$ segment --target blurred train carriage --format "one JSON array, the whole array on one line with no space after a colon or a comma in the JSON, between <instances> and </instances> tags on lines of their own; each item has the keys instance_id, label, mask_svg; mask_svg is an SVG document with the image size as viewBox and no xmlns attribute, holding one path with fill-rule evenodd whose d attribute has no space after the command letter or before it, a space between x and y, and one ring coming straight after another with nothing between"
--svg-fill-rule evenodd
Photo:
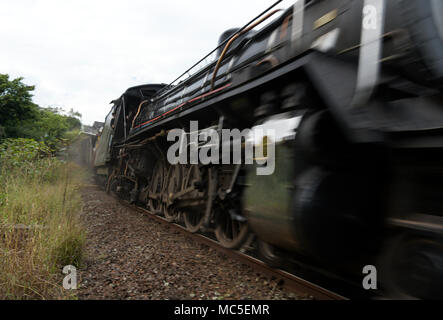
<instances>
[{"instance_id":1,"label":"blurred train carriage","mask_svg":"<svg viewBox=\"0 0 443 320\"><path fill-rule=\"evenodd\" d=\"M101 132L104 124L96 121L92 126L83 125L78 135L71 144L67 150L68 154L67 155L70 160L81 166L94 168L95 149L98 144Z\"/></svg>"},{"instance_id":2,"label":"blurred train carriage","mask_svg":"<svg viewBox=\"0 0 443 320\"><path fill-rule=\"evenodd\" d=\"M172 221L180 221L191 232L212 231L223 246L234 249L241 247L252 233L255 238L254 245L267 263L276 264L285 259L300 260L342 276L359 277L365 265L377 265L384 291L395 297L443 298L443 204L441 200L443 171L443 2L436 0L421 1L415 0L298 0L287 10L275 10L274 5L241 29L231 29L223 34L216 49L171 84L149 84L128 89L113 105L107 117L96 148L94 166L100 181L107 189ZM173 142L166 140L169 130L181 128L189 135L198 134L210 128L220 133L224 129L252 129L265 125L281 132L284 123L293 125L276 144L276 168L273 175L257 176L254 166L234 164L169 164L166 152ZM198 121L200 132L191 132L191 120Z\"/></svg>"}]
</instances>

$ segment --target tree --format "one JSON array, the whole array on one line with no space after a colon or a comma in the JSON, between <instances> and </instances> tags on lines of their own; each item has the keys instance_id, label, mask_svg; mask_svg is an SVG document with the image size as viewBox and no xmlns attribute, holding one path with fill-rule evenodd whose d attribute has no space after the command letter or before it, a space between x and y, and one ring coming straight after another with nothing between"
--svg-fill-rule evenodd
<instances>
[{"instance_id":1,"label":"tree","mask_svg":"<svg viewBox=\"0 0 443 320\"><path fill-rule=\"evenodd\" d=\"M0 74L0 138L2 137L20 136L20 123L25 120L31 119L35 119L38 113L38 106L32 102L32 91L36 88L33 86L28 86L22 82L23 78L17 78L11 81L8 74Z\"/></svg>"},{"instance_id":2,"label":"tree","mask_svg":"<svg viewBox=\"0 0 443 320\"><path fill-rule=\"evenodd\" d=\"M75 111L71 108L67 113L67 116L68 130L80 130L82 125L81 120L80 120L82 116L80 113Z\"/></svg>"},{"instance_id":3,"label":"tree","mask_svg":"<svg viewBox=\"0 0 443 320\"><path fill-rule=\"evenodd\" d=\"M24 137L32 138L39 141L43 141L55 151L66 137L67 132L81 129L81 121L77 118L61 114L64 110L51 108L45 109L38 109L38 114L36 118L23 121L21 125L22 131L21 131Z\"/></svg>"},{"instance_id":4,"label":"tree","mask_svg":"<svg viewBox=\"0 0 443 320\"><path fill-rule=\"evenodd\" d=\"M54 150L64 143L67 132L71 132L70 136L76 135L73 131L77 131L81 129L81 114L71 109L66 111L59 107L55 107L41 108L32 102L32 91L36 88L33 86L27 86L22 82L23 78L18 78L11 81L8 74L0 74L0 140L7 138L28 138L44 142Z\"/></svg>"}]
</instances>

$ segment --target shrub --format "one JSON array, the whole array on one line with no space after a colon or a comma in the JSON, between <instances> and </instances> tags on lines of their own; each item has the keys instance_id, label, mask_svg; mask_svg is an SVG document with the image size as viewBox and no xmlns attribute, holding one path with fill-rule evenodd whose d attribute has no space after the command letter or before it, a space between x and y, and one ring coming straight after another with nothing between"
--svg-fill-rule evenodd
<instances>
[{"instance_id":1,"label":"shrub","mask_svg":"<svg viewBox=\"0 0 443 320\"><path fill-rule=\"evenodd\" d=\"M20 138L8 138L3 141L0 145L0 158L3 164L18 167L16 166L20 166L31 163L37 160L51 155L51 150L45 143L36 141L32 139Z\"/></svg>"},{"instance_id":2,"label":"shrub","mask_svg":"<svg viewBox=\"0 0 443 320\"><path fill-rule=\"evenodd\" d=\"M0 146L0 178L11 178L36 179L41 183L47 181L55 181L62 163L52 156L51 150L45 143L36 141L31 139L19 138L14 139L10 138L5 140Z\"/></svg>"}]
</instances>

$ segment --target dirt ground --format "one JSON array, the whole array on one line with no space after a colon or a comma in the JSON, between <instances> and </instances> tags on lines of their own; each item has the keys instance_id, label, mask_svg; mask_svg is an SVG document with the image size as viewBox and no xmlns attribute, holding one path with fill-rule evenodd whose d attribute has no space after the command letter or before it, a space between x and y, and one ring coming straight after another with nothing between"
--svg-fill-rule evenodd
<instances>
[{"instance_id":1,"label":"dirt ground","mask_svg":"<svg viewBox=\"0 0 443 320\"><path fill-rule=\"evenodd\" d=\"M134 210L129 209L97 187L90 185L83 188L82 193L84 204L82 214L87 231L86 257L84 264L79 271L79 288L77 295L79 299L134 299L179 300L202 299L206 300L229 299L305 299L281 288L275 281L262 276L251 268L225 256L213 249L198 243L186 236Z\"/></svg>"}]
</instances>

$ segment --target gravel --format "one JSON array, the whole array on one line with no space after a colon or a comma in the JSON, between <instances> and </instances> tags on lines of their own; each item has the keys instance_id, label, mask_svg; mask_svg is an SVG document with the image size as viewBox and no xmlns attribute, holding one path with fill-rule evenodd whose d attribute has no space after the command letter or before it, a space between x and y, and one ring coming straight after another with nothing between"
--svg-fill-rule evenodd
<instances>
[{"instance_id":1,"label":"gravel","mask_svg":"<svg viewBox=\"0 0 443 320\"><path fill-rule=\"evenodd\" d=\"M225 256L216 250L199 243L175 230L126 207L97 187L86 186L81 190L84 203L82 214L87 232L86 257L78 272L79 288L77 292L78 299L103 299L188 300L257 299L261 300L276 299L280 300L293 299L303 299L308 297L299 296L280 287L276 280L268 279L247 266Z\"/></svg>"}]
</instances>

